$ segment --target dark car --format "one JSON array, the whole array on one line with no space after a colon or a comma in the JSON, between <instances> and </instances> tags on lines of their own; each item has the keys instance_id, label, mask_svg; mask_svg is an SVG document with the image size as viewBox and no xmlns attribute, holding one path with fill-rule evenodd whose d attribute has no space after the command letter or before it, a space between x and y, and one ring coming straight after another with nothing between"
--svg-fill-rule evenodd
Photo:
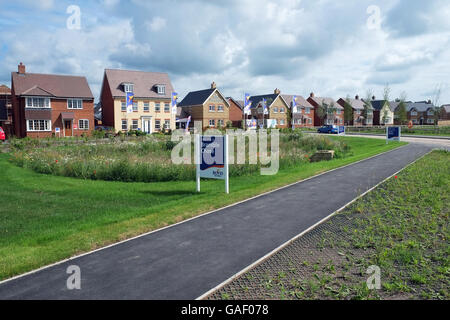
<instances>
[{"instance_id":1,"label":"dark car","mask_svg":"<svg viewBox=\"0 0 450 320\"><path fill-rule=\"evenodd\" d=\"M336 134L338 133L338 127L335 125L325 125L321 127L320 127L317 132L319 133Z\"/></svg>"},{"instance_id":2,"label":"dark car","mask_svg":"<svg viewBox=\"0 0 450 320\"><path fill-rule=\"evenodd\" d=\"M2 127L0 127L0 141L5 141L6 137L5 133Z\"/></svg>"}]
</instances>

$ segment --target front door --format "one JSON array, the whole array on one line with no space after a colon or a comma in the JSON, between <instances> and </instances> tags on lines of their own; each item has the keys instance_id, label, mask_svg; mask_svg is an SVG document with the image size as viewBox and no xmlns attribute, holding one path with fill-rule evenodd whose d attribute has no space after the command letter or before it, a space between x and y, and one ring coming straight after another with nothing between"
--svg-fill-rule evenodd
<instances>
[{"instance_id":1,"label":"front door","mask_svg":"<svg viewBox=\"0 0 450 320\"><path fill-rule=\"evenodd\" d=\"M64 136L67 137L71 137L72 135L72 120L64 120Z\"/></svg>"},{"instance_id":2,"label":"front door","mask_svg":"<svg viewBox=\"0 0 450 320\"><path fill-rule=\"evenodd\" d=\"M143 118L142 121L142 128L143 132L150 134L151 132L151 119L145 118Z\"/></svg>"}]
</instances>

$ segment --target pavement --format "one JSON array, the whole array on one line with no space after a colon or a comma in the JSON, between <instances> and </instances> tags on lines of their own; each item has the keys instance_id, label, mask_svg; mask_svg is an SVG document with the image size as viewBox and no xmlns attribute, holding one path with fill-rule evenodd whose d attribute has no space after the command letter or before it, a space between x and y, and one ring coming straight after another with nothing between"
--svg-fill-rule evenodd
<instances>
[{"instance_id":1,"label":"pavement","mask_svg":"<svg viewBox=\"0 0 450 320\"><path fill-rule=\"evenodd\" d=\"M270 193L128 241L7 281L0 283L0 299L195 299L334 212L361 194L431 150L432 146L422 143L413 143L384 154L338 169ZM81 271L81 289L68 290L66 283L70 275L65 272L70 265L79 266Z\"/></svg>"}]
</instances>

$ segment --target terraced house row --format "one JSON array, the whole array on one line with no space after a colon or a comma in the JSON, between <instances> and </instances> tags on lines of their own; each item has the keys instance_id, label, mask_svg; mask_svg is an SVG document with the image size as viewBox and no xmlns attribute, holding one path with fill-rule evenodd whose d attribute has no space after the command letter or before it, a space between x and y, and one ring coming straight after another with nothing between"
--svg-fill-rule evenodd
<instances>
[{"instance_id":1,"label":"terraced house row","mask_svg":"<svg viewBox=\"0 0 450 320\"><path fill-rule=\"evenodd\" d=\"M127 132L135 130L151 133L189 127L193 127L196 121L201 121L203 128L233 127L258 128L262 127L269 128L310 127L326 125L342 125L359 126L388 125L398 123L399 102L378 100L374 97L368 102L356 95L354 99L348 97L335 100L330 97L320 97L312 93L306 98L299 94L286 94L277 89L270 93L247 96L247 102L223 94L214 82L206 89L188 92L180 102L174 101L175 91L168 73L105 69L99 99L96 105L87 79L82 76L28 73L24 64L20 63L17 70L11 73L11 89L4 85L0 86L0 125L8 136L27 137L48 137L52 136L65 137L88 135L99 126L112 128L116 132ZM418 102L405 102L407 117L413 124L428 125L436 124L435 107L429 100ZM446 122L450 119L450 106L445 104L440 110L439 118Z\"/></svg>"}]
</instances>

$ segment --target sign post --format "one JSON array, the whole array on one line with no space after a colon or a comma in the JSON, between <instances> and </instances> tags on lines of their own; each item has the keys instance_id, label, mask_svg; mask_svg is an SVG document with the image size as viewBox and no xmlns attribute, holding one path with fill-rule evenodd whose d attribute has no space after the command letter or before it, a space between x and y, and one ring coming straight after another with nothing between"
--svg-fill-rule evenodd
<instances>
[{"instance_id":1,"label":"sign post","mask_svg":"<svg viewBox=\"0 0 450 320\"><path fill-rule=\"evenodd\" d=\"M337 126L338 131L337 134L340 135L345 135L345 126Z\"/></svg>"},{"instance_id":2,"label":"sign post","mask_svg":"<svg viewBox=\"0 0 450 320\"><path fill-rule=\"evenodd\" d=\"M196 159L197 167L196 174L197 192L200 192L200 178L205 178L225 180L225 192L229 194L229 171L228 148L228 135L222 136L210 136L196 135Z\"/></svg>"},{"instance_id":3,"label":"sign post","mask_svg":"<svg viewBox=\"0 0 450 320\"><path fill-rule=\"evenodd\" d=\"M393 126L389 127L386 127L386 143L387 145L389 140L393 140L400 141L401 133L401 127L397 126Z\"/></svg>"}]
</instances>

